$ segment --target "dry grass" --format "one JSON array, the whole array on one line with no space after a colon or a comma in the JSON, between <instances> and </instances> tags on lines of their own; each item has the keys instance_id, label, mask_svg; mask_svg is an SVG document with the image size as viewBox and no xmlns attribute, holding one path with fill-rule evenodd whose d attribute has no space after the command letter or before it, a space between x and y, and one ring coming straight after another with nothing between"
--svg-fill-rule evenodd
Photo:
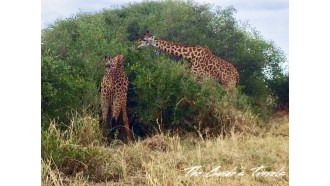
<instances>
[{"instance_id":1,"label":"dry grass","mask_svg":"<svg viewBox=\"0 0 330 186\"><path fill-rule=\"evenodd\" d=\"M132 144L124 144L108 146L101 144L95 143L93 136L98 136L90 131L86 125L95 126L97 122L88 117L82 117L80 129L86 132L88 140L81 135L74 141L78 141L78 146L89 149L94 148L101 152L99 158L97 158L97 165L104 164L104 167L99 170L100 174L108 175L104 179L100 180L91 179L92 175L96 178L98 173L90 173L87 168L70 175L65 174L61 171L64 165L53 163L50 157L44 158L41 163L42 167L42 185L288 185L289 181L288 138L288 115L273 119L267 123L267 131L262 131L261 135L242 135L235 133L228 137L207 138L203 140L201 138L158 135L143 140L139 140ZM264 176L254 177L251 169L265 165L267 167L261 171L273 172L284 171L284 175L279 177ZM215 175L207 177L207 173L218 166L221 166L217 172L231 171L244 172L243 176L215 176ZM203 173L196 176L187 175L188 170L184 169L194 166L202 166L198 171ZM65 138L62 143L71 138Z\"/></svg>"}]
</instances>

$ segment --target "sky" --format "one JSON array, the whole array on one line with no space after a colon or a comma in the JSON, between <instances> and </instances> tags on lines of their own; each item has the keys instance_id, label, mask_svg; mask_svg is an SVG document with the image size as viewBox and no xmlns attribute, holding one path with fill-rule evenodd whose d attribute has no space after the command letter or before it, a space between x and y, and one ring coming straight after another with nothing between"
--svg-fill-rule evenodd
<instances>
[{"instance_id":1,"label":"sky","mask_svg":"<svg viewBox=\"0 0 330 186\"><path fill-rule=\"evenodd\" d=\"M258 31L267 40L272 41L283 50L289 60L289 4L288 0L195 0L195 2L202 3L208 3L215 6L227 7L228 6L233 5L237 11L235 17L243 22L247 22ZM111 0L41 0L41 28L46 28L48 24L52 24L55 20L70 17L79 12L96 12L106 8L119 7L130 2L140 2L143 0L119 0L115 1Z\"/></svg>"}]
</instances>

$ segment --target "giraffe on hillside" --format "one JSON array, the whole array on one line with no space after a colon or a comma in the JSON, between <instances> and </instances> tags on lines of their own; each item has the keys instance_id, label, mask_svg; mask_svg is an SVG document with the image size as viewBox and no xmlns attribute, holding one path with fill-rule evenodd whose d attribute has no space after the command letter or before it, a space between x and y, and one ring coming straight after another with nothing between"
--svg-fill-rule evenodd
<instances>
[{"instance_id":1,"label":"giraffe on hillside","mask_svg":"<svg viewBox=\"0 0 330 186\"><path fill-rule=\"evenodd\" d=\"M112 123L117 123L120 112L122 112L123 118L124 127L126 132L128 142L131 141L131 134L129 128L128 118L127 113L127 99L128 83L128 79L126 73L124 72L124 68L122 63L124 58L122 54L119 54L112 58L107 56L104 57L106 68L106 73L103 77L101 83L100 101L102 114L102 121L101 126L103 135L106 139L109 131L107 128L107 120L109 109L112 111L110 128L114 127Z\"/></svg>"},{"instance_id":2,"label":"giraffe on hillside","mask_svg":"<svg viewBox=\"0 0 330 186\"><path fill-rule=\"evenodd\" d=\"M171 55L182 57L190 61L191 63L191 70L193 74L197 77L211 76L228 91L232 91L239 83L239 75L235 67L230 63L213 54L207 46L200 46L186 45L160 39L153 36L147 30L142 36L136 43L135 48L137 49L151 45Z\"/></svg>"}]
</instances>

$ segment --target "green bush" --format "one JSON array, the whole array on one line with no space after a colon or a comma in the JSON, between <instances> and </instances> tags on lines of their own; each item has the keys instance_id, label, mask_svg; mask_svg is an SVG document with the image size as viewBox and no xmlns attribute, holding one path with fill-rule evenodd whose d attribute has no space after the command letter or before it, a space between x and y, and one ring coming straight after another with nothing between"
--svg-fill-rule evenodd
<instances>
[{"instance_id":1,"label":"green bush","mask_svg":"<svg viewBox=\"0 0 330 186\"><path fill-rule=\"evenodd\" d=\"M72 111L92 113L96 115L99 111L99 103L98 99L100 82L104 72L103 56L123 53L126 59L124 63L126 72L130 82L128 97L129 118L134 130L143 133L158 130L160 125L162 129L177 130L194 130L199 127L213 129L217 133L230 130L239 121L238 117L247 117L248 113L266 117L273 107L273 97L280 101L285 95L276 91L280 87L271 82L269 77L281 76L280 63L286 60L281 50L275 47L273 43L266 41L250 26L241 24L235 19L234 14L236 10L232 7L224 7L215 8L208 5L199 4L189 1L149 1L129 5L116 9L104 10L94 14L87 14L81 13L64 20L59 20L42 31L42 79L42 122L45 129L49 120L56 119L59 123L69 124ZM198 82L191 76L187 61L178 61L162 54L157 53L151 48L138 51L133 50L134 42L147 29L161 38L192 45L207 45L214 53L231 62L236 66L239 72L241 81L239 89L232 98L228 97L220 86L207 79ZM255 119L251 119L251 123L256 123ZM227 130L225 126L231 126Z\"/></svg>"},{"instance_id":2,"label":"green bush","mask_svg":"<svg viewBox=\"0 0 330 186\"><path fill-rule=\"evenodd\" d=\"M208 128L212 134L228 133L233 129L234 125L239 126L245 125L252 127L258 122L256 118L250 120L246 118L239 124L239 118L246 117L246 114L250 114L252 118L257 113L253 113L252 101L249 97L244 95L238 90L232 95L227 95L223 88L211 79L207 78L199 80L195 79L186 65L185 67L184 61L180 61L174 62L167 57L161 56L151 56L150 58L138 59L129 58L127 61L128 71L135 73L134 78L131 82L134 88L136 103L134 110L139 117L141 124L145 127L152 126L154 131L164 130L169 131L196 131L197 128ZM223 120L224 117L228 119L230 120ZM226 109L230 110L227 113ZM241 126L241 131L244 131Z\"/></svg>"},{"instance_id":3,"label":"green bush","mask_svg":"<svg viewBox=\"0 0 330 186\"><path fill-rule=\"evenodd\" d=\"M41 64L42 72L42 103L41 103L43 115L48 115L48 118L54 118L59 119L64 122L68 122L69 113L73 110L75 110L84 105L92 104L96 98L95 84L86 77L80 74L74 65L70 65L67 61L59 59L54 58L46 54L42 55L42 66ZM50 123L47 119L46 123Z\"/></svg>"},{"instance_id":4,"label":"green bush","mask_svg":"<svg viewBox=\"0 0 330 186\"><path fill-rule=\"evenodd\" d=\"M289 105L289 75L285 74L286 75L281 75L281 74L271 79L270 79L268 83L273 95L277 100L277 108L286 107L290 106Z\"/></svg>"}]
</instances>

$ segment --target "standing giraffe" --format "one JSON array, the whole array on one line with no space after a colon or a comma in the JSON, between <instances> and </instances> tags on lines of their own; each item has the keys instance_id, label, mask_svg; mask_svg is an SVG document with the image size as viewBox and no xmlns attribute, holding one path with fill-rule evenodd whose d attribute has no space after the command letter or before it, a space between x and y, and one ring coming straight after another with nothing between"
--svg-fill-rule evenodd
<instances>
[{"instance_id":1,"label":"standing giraffe","mask_svg":"<svg viewBox=\"0 0 330 186\"><path fill-rule=\"evenodd\" d=\"M239 75L236 69L232 64L217 56L212 53L207 46L198 46L186 45L160 39L153 36L147 30L137 42L135 46L136 49L142 48L150 45L159 49L171 55L182 57L188 60L192 63L191 68L192 73L197 77L203 77L207 75L212 77L228 91L232 91L239 83Z\"/></svg>"},{"instance_id":2,"label":"standing giraffe","mask_svg":"<svg viewBox=\"0 0 330 186\"><path fill-rule=\"evenodd\" d=\"M127 75L125 74L123 65L122 63L124 58L122 54L119 54L112 58L107 56L104 57L106 68L106 74L103 76L101 84L100 100L102 115L102 124L101 124L103 135L106 138L108 134L107 123L107 119L108 113L110 108L112 112L111 123L117 123L120 112L122 112L124 126L126 133L128 141L131 141L131 134L129 128L128 118L127 113L127 102L128 80ZM110 129L114 126L110 125Z\"/></svg>"}]
</instances>

